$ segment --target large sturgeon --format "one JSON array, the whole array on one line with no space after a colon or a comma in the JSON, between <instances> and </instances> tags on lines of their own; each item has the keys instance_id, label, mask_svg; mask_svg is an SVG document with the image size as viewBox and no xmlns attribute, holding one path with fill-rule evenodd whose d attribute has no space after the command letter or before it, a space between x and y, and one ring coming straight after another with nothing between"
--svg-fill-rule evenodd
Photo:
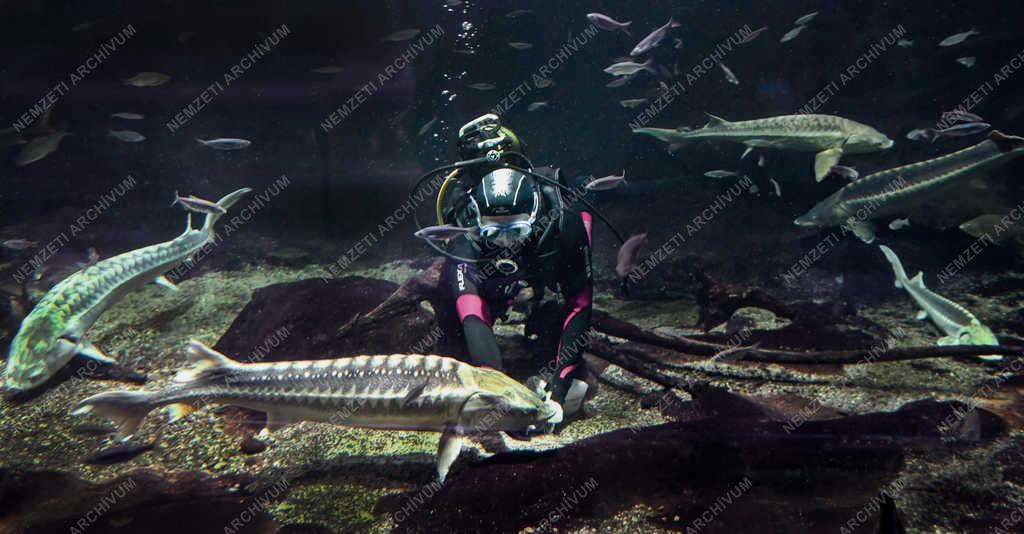
<instances>
[{"instance_id":1,"label":"large sturgeon","mask_svg":"<svg viewBox=\"0 0 1024 534\"><path fill-rule=\"evenodd\" d=\"M686 131L655 128L634 128L633 133L650 135L671 144L679 144L696 140L729 141L741 143L749 147L784 149L817 153L814 169L817 181L823 180L844 154L857 154L875 152L893 147L893 141L872 127L841 117L829 115L803 114L779 116L753 120L732 122L707 113L710 120L702 129Z\"/></svg>"},{"instance_id":2,"label":"large sturgeon","mask_svg":"<svg viewBox=\"0 0 1024 534\"><path fill-rule=\"evenodd\" d=\"M39 386L64 366L77 354L109 363L114 361L84 337L88 330L108 308L128 293L149 283L156 282L171 289L177 288L162 275L185 261L215 239L214 226L221 215L216 212L207 215L202 229L193 229L190 214L184 232L175 239L123 253L81 269L54 286L37 304L24 320L10 346L6 367L5 386L11 391L25 391ZM244 187L221 198L217 204L226 210L251 190Z\"/></svg>"},{"instance_id":3,"label":"large sturgeon","mask_svg":"<svg viewBox=\"0 0 1024 534\"><path fill-rule=\"evenodd\" d=\"M463 434L480 432L539 430L563 420L559 403L544 398L499 371L473 366L445 356L402 354L363 356L324 360L247 363L237 362L193 340L186 351L192 366L174 377L176 384L159 391L116 391L101 393L81 401L73 414L93 412L116 421L121 437L133 434L149 411L170 404L171 422L181 418L203 404L227 404L266 412L268 430L299 421L316 421L355 427L442 432L438 450L437 475L442 482L460 451Z\"/></svg>"},{"instance_id":4,"label":"large sturgeon","mask_svg":"<svg viewBox=\"0 0 1024 534\"><path fill-rule=\"evenodd\" d=\"M1024 138L1006 135L994 130L986 140L975 145L941 157L878 172L850 183L820 202L805 214L794 221L797 225L823 227L849 225L855 234L869 244L875 239L874 227L870 220L903 213L908 209L967 180L1024 154Z\"/></svg>"}]
</instances>

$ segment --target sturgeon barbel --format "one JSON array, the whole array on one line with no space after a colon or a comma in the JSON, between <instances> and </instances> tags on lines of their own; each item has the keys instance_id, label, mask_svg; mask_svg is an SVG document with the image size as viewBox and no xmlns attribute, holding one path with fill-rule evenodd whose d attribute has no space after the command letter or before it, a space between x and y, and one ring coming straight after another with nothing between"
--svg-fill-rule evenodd
<instances>
[{"instance_id":1,"label":"sturgeon barbel","mask_svg":"<svg viewBox=\"0 0 1024 534\"><path fill-rule=\"evenodd\" d=\"M684 131L655 128L634 128L634 133L650 135L670 144L677 144L695 140L730 141L741 143L749 147L784 149L817 153L814 169L817 181L823 180L844 154L858 154L880 151L893 147L893 141L872 127L839 116L808 114L778 116L753 120L733 122L708 114L710 120L702 129Z\"/></svg>"},{"instance_id":2,"label":"sturgeon barbel","mask_svg":"<svg viewBox=\"0 0 1024 534\"><path fill-rule=\"evenodd\" d=\"M796 225L826 227L848 225L857 236L869 244L875 239L874 225L870 220L904 213L908 209L967 180L1008 161L1024 155L1024 138L1006 135L994 130L986 141L941 157L886 170L866 176L847 185L822 201L805 214L794 221Z\"/></svg>"},{"instance_id":3,"label":"sturgeon barbel","mask_svg":"<svg viewBox=\"0 0 1024 534\"><path fill-rule=\"evenodd\" d=\"M442 432L438 450L437 476L442 482L461 449L462 435L475 432L521 431L559 423L563 419L560 404L544 398L497 370L473 366L448 357L416 354L366 355L335 359L262 363L239 363L193 339L186 352L192 366L176 374L173 385L159 391L110 391L81 400L73 414L95 413L115 421L123 438L134 433L148 412L169 405L172 422L186 416L200 405L221 403L266 412L268 430L299 421L315 421L362 428Z\"/></svg>"},{"instance_id":4,"label":"sturgeon barbel","mask_svg":"<svg viewBox=\"0 0 1024 534\"><path fill-rule=\"evenodd\" d=\"M918 272L914 278L908 279L900 260L890 248L880 244L880 249L894 270L895 280L895 287L905 289L921 310L915 317L919 320L930 319L946 336L939 339L937 345L999 345L997 338L990 329L979 321L970 311L953 301L928 289L924 284L923 272ZM1003 356L995 355L984 355L978 357L987 360L1000 360Z\"/></svg>"},{"instance_id":5,"label":"sturgeon barbel","mask_svg":"<svg viewBox=\"0 0 1024 534\"><path fill-rule=\"evenodd\" d=\"M41 385L78 354L112 364L112 359L86 339L86 333L103 312L128 293L152 282L178 289L162 275L178 266L215 239L214 225L221 215L217 213L207 214L202 229L192 229L190 213L184 232L175 239L123 253L86 267L74 273L53 287L37 304L22 323L10 346L6 368L5 385L10 391L25 391ZM221 198L217 204L226 210L251 190L242 188Z\"/></svg>"}]
</instances>

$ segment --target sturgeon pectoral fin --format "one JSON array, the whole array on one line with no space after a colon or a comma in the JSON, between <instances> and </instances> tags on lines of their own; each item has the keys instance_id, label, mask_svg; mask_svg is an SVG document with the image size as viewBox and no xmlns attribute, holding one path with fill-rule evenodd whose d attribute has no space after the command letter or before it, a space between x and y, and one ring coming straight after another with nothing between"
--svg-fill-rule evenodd
<instances>
[{"instance_id":1,"label":"sturgeon pectoral fin","mask_svg":"<svg viewBox=\"0 0 1024 534\"><path fill-rule=\"evenodd\" d=\"M462 441L462 436L455 432L454 428L448 427L442 434L439 443L437 457L437 468L438 480L443 483L448 473L451 466L457 458L461 451Z\"/></svg>"},{"instance_id":2,"label":"sturgeon pectoral fin","mask_svg":"<svg viewBox=\"0 0 1024 534\"><path fill-rule=\"evenodd\" d=\"M916 314L915 319L920 320L924 320L928 318L928 312L925 310L921 310Z\"/></svg>"},{"instance_id":3,"label":"sturgeon pectoral fin","mask_svg":"<svg viewBox=\"0 0 1024 534\"><path fill-rule=\"evenodd\" d=\"M178 291L179 289L175 284L165 277L166 276L161 275L155 279L155 283L172 291Z\"/></svg>"},{"instance_id":4,"label":"sturgeon pectoral fin","mask_svg":"<svg viewBox=\"0 0 1024 534\"><path fill-rule=\"evenodd\" d=\"M941 346L958 345L960 341L956 337L952 336L945 336L937 339L937 345Z\"/></svg>"},{"instance_id":5,"label":"sturgeon pectoral fin","mask_svg":"<svg viewBox=\"0 0 1024 534\"><path fill-rule=\"evenodd\" d=\"M80 340L77 349L79 355L105 363L112 364L116 364L116 360L103 353L101 349L100 349L90 342L84 340Z\"/></svg>"},{"instance_id":6,"label":"sturgeon pectoral fin","mask_svg":"<svg viewBox=\"0 0 1024 534\"><path fill-rule=\"evenodd\" d=\"M864 242L869 244L873 242L875 238L875 231L874 226L871 222L865 221L851 221L848 223L851 231Z\"/></svg>"},{"instance_id":7,"label":"sturgeon pectoral fin","mask_svg":"<svg viewBox=\"0 0 1024 534\"><path fill-rule=\"evenodd\" d=\"M829 173L832 168L839 163L843 152L841 148L833 148L817 153L815 161L815 177L818 182L822 181Z\"/></svg>"}]
</instances>

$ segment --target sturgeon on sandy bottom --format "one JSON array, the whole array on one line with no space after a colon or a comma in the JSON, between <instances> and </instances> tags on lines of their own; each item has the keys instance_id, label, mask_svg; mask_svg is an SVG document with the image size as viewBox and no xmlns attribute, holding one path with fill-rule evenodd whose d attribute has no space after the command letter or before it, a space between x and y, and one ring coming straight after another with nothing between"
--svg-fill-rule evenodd
<instances>
[{"instance_id":1,"label":"sturgeon on sandy bottom","mask_svg":"<svg viewBox=\"0 0 1024 534\"><path fill-rule=\"evenodd\" d=\"M893 147L893 141L872 127L847 119L835 116L810 114L788 115L745 121L733 122L708 114L710 120L702 129L686 131L655 128L634 128L634 133L651 135L670 144L678 144L696 140L729 141L741 143L749 147L784 149L817 153L814 169L817 181L823 180L844 154L858 154L880 151Z\"/></svg>"},{"instance_id":2,"label":"sturgeon on sandy bottom","mask_svg":"<svg viewBox=\"0 0 1024 534\"><path fill-rule=\"evenodd\" d=\"M903 213L908 209L967 180L1008 161L1024 155L1024 138L1004 134L994 130L985 141L945 156L878 172L850 183L820 202L808 212L794 221L796 225L825 227L848 225L859 238L868 243L873 242L875 236L874 225L869 220Z\"/></svg>"},{"instance_id":3,"label":"sturgeon on sandy bottom","mask_svg":"<svg viewBox=\"0 0 1024 534\"><path fill-rule=\"evenodd\" d=\"M194 340L186 351L192 366L174 377L176 384L159 391L110 391L81 400L73 414L94 413L109 418L118 425L122 438L134 433L148 412L169 404L172 422L185 416L202 404L224 404L267 412L267 428L271 430L292 422L315 421L364 428L442 432L438 450L437 475L442 482L460 451L464 433L535 430L561 422L563 414L559 403L544 398L499 371L473 366L444 356L403 354L358 356L336 359L266 363L243 363L231 359Z\"/></svg>"},{"instance_id":4,"label":"sturgeon on sandy bottom","mask_svg":"<svg viewBox=\"0 0 1024 534\"><path fill-rule=\"evenodd\" d=\"M921 309L916 318L920 320L929 319L947 335L938 340L938 345L999 345L998 340L990 329L984 325L969 311L962 306L926 288L923 279L923 272L919 272L913 279L908 279L900 260L890 248L880 244L879 247L893 268L895 276L895 287L905 289ZM998 355L979 356L979 358L989 360L999 360L1003 357Z\"/></svg>"},{"instance_id":5,"label":"sturgeon on sandy bottom","mask_svg":"<svg viewBox=\"0 0 1024 534\"><path fill-rule=\"evenodd\" d=\"M24 320L10 346L6 368L5 387L14 392L26 391L42 384L64 366L77 354L109 363L114 361L86 339L86 333L102 313L126 294L151 282L156 282L171 289L178 289L162 275L178 266L215 239L214 225L221 215L212 213L207 215L203 227L198 230L192 228L190 214L187 220L185 231L175 239L123 253L81 269L54 286L36 305ZM251 190L244 187L220 199L217 204L226 210Z\"/></svg>"}]
</instances>

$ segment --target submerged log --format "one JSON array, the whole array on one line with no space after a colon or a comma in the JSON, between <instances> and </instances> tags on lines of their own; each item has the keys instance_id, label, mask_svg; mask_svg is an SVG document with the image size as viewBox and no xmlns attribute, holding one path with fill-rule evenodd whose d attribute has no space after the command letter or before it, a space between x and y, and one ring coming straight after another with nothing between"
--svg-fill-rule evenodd
<instances>
[{"instance_id":1,"label":"submerged log","mask_svg":"<svg viewBox=\"0 0 1024 534\"><path fill-rule=\"evenodd\" d=\"M965 409L961 403L924 401L909 404L894 412L874 413L823 421L808 421L792 425L753 418L720 417L605 433L549 452L499 454L488 460L456 471L443 486L417 491L390 505L405 511L396 532L507 532L532 527L570 531L583 520L608 518L639 503L664 512L646 518L646 522L683 531L708 508L725 500L728 511L717 516L707 532L748 531L750 525L777 524L789 531L836 531L898 475L905 450L942 450L950 441L940 430L942 420ZM979 410L979 431L958 442L969 446L992 440L1006 431L998 416ZM631 532L650 529L649 523L630 525ZM879 514L864 523L877 524Z\"/></svg>"}]
</instances>

